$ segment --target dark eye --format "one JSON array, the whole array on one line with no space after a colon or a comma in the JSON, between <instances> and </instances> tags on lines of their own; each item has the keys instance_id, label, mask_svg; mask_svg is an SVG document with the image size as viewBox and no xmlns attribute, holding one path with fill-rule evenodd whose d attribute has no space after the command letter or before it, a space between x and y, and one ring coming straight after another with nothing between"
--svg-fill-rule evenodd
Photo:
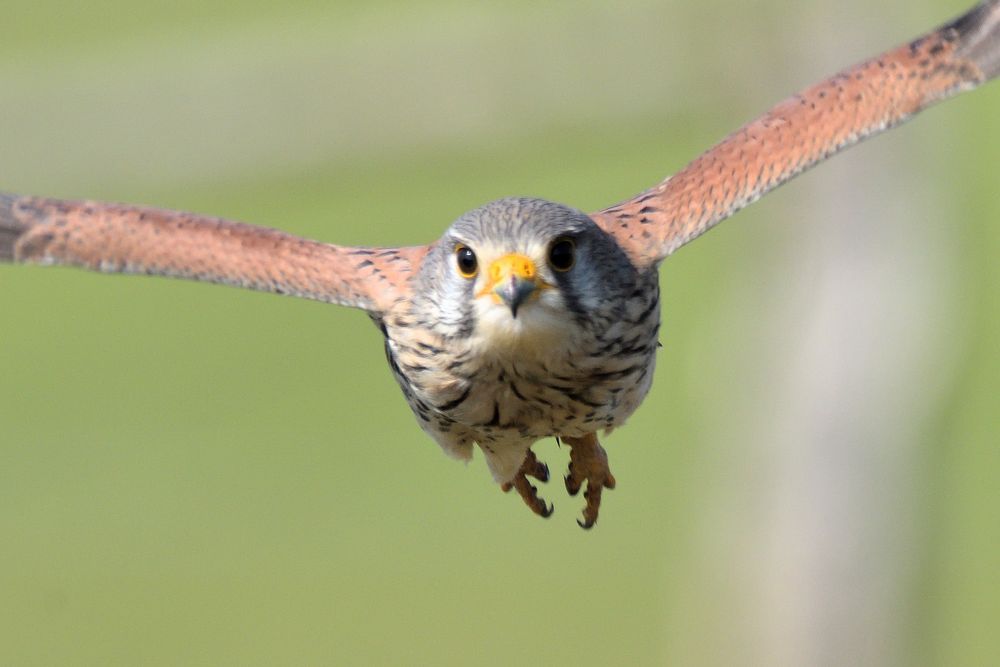
<instances>
[{"instance_id":1,"label":"dark eye","mask_svg":"<svg viewBox=\"0 0 1000 667\"><path fill-rule=\"evenodd\" d=\"M466 278L471 278L476 275L478 267L477 259L475 253L469 248L462 244L457 244L455 249L456 263L459 273Z\"/></svg>"},{"instance_id":2,"label":"dark eye","mask_svg":"<svg viewBox=\"0 0 1000 667\"><path fill-rule=\"evenodd\" d=\"M558 238L552 245L549 250L549 263L555 270L563 272L570 270L574 266L575 260L575 244L571 238Z\"/></svg>"}]
</instances>

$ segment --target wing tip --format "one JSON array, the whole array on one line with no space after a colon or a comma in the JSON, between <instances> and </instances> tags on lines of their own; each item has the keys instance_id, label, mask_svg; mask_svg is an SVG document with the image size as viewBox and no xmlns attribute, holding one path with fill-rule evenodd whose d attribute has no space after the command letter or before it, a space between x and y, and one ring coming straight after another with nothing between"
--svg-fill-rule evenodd
<instances>
[{"instance_id":1,"label":"wing tip","mask_svg":"<svg viewBox=\"0 0 1000 667\"><path fill-rule=\"evenodd\" d=\"M16 219L13 208L18 197L8 193L0 192L0 262L14 262L14 244L24 231L24 226Z\"/></svg>"},{"instance_id":2,"label":"wing tip","mask_svg":"<svg viewBox=\"0 0 1000 667\"><path fill-rule=\"evenodd\" d=\"M947 35L951 33L958 42L957 51L960 55L969 59L982 71L987 81L1000 75L1000 0L986 0L958 18L943 26L942 33Z\"/></svg>"}]
</instances>

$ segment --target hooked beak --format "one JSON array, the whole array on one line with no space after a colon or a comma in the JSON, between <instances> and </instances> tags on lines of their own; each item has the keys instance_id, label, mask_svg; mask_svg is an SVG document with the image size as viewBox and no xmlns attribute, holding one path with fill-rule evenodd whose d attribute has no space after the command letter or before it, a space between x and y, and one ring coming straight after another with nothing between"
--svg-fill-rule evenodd
<instances>
[{"instance_id":1,"label":"hooked beak","mask_svg":"<svg viewBox=\"0 0 1000 667\"><path fill-rule=\"evenodd\" d=\"M479 295L492 294L496 302L502 302L510 308L512 317L516 318L519 307L540 288L544 287L545 283L538 277L536 268L532 259L517 253L511 253L493 262L489 268L489 282Z\"/></svg>"},{"instance_id":2,"label":"hooked beak","mask_svg":"<svg viewBox=\"0 0 1000 667\"><path fill-rule=\"evenodd\" d=\"M494 288L494 292L511 310L512 317L516 318L518 307L536 290L536 284L532 281L528 280L512 275Z\"/></svg>"}]
</instances>

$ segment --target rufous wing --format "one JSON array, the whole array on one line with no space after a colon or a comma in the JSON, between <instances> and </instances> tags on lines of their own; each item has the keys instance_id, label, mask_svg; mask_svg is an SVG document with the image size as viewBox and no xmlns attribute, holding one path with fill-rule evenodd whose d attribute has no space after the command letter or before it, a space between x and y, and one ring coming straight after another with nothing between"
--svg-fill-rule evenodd
<instances>
[{"instance_id":1,"label":"rufous wing","mask_svg":"<svg viewBox=\"0 0 1000 667\"><path fill-rule=\"evenodd\" d=\"M196 214L118 204L16 196L0 193L0 261L75 266L103 272L158 275L231 285L261 291L285 294L379 312L408 297L411 279L428 249L424 246L397 248L344 247L313 241L275 230Z\"/></svg>"},{"instance_id":2,"label":"rufous wing","mask_svg":"<svg viewBox=\"0 0 1000 667\"><path fill-rule=\"evenodd\" d=\"M1000 0L987 0L959 18L926 35L844 71L789 98L734 133L658 185L622 203L590 215L598 225L614 236L637 266L651 266L787 180L854 143L896 125L935 102L980 85L1000 74Z\"/></svg>"}]
</instances>

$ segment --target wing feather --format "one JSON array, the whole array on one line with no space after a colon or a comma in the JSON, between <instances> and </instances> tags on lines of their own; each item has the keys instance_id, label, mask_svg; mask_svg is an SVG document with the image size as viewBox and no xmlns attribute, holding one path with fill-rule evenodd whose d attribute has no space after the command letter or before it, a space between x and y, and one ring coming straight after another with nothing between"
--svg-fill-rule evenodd
<instances>
[{"instance_id":1,"label":"wing feather","mask_svg":"<svg viewBox=\"0 0 1000 667\"><path fill-rule=\"evenodd\" d=\"M344 247L308 240L281 231L189 213L109 203L26 197L0 193L0 261L56 265L71 265L102 272L157 275L230 285L261 291L285 294L380 312L408 295L410 281L426 251L426 247L388 248Z\"/></svg>"},{"instance_id":2,"label":"wing feather","mask_svg":"<svg viewBox=\"0 0 1000 667\"><path fill-rule=\"evenodd\" d=\"M1000 0L987 0L956 20L912 42L848 69L787 99L701 155L675 175L627 201L593 214L594 221L616 238L638 267L654 264L755 200L808 168L863 139L895 126L933 103L977 86L1000 74Z\"/></svg>"}]
</instances>

